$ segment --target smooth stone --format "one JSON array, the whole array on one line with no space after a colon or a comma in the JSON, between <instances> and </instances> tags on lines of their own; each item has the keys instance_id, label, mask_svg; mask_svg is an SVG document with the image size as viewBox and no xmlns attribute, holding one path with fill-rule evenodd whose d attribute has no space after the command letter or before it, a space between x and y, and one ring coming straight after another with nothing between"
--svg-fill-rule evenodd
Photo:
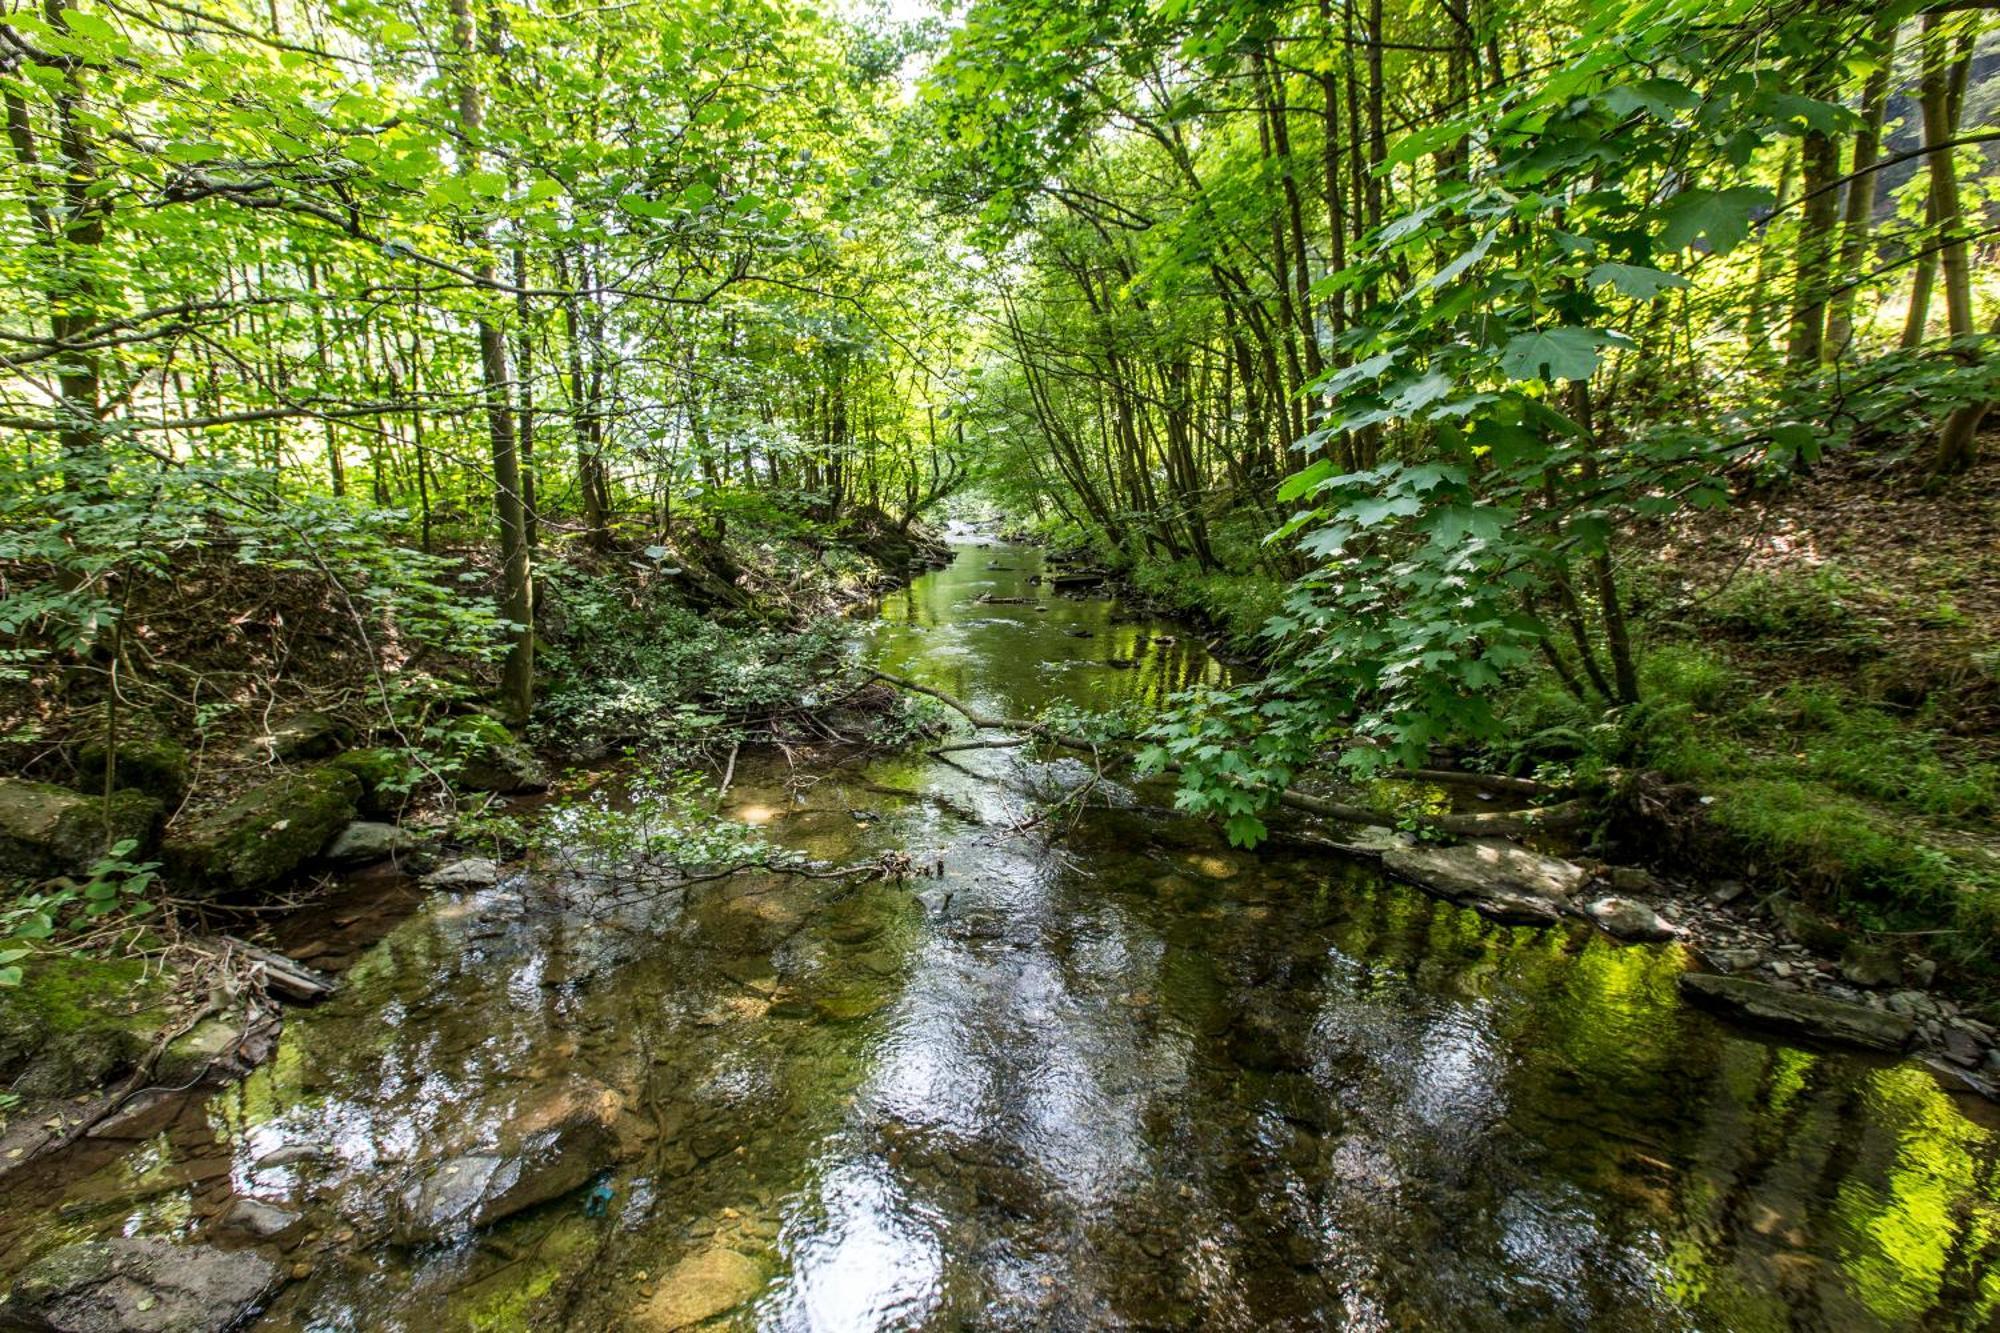
<instances>
[{"instance_id":1,"label":"smooth stone","mask_svg":"<svg viewBox=\"0 0 2000 1333\"><path fill-rule=\"evenodd\" d=\"M142 859L155 844L165 809L161 801L139 790L115 791L107 804L100 796L82 794L60 786L0 776L0 877L38 878L60 874L85 875L101 855L108 837L112 843L129 839L139 845L134 860Z\"/></svg>"},{"instance_id":2,"label":"smooth stone","mask_svg":"<svg viewBox=\"0 0 2000 1333\"><path fill-rule=\"evenodd\" d=\"M680 1261L662 1276L658 1290L631 1314L631 1326L646 1333L672 1333L704 1322L744 1305L761 1291L766 1281L765 1267L756 1260L733 1250L718 1246Z\"/></svg>"},{"instance_id":3,"label":"smooth stone","mask_svg":"<svg viewBox=\"0 0 2000 1333\"><path fill-rule=\"evenodd\" d=\"M1621 897L1605 897L1590 903L1586 909L1590 917L1600 928L1619 939L1631 941L1657 941L1673 938L1677 932L1658 912L1644 903Z\"/></svg>"},{"instance_id":4,"label":"smooth stone","mask_svg":"<svg viewBox=\"0 0 2000 1333\"><path fill-rule=\"evenodd\" d=\"M1945 1028L1942 1043L1944 1054L1953 1062L1968 1069L1978 1067L1982 1061L1985 1049L1973 1034L1957 1027Z\"/></svg>"},{"instance_id":5,"label":"smooth stone","mask_svg":"<svg viewBox=\"0 0 2000 1333\"><path fill-rule=\"evenodd\" d=\"M373 821L352 822L336 836L324 853L327 859L341 865L356 866L372 863L415 850L422 842L415 835L393 824Z\"/></svg>"},{"instance_id":6,"label":"smooth stone","mask_svg":"<svg viewBox=\"0 0 2000 1333\"><path fill-rule=\"evenodd\" d=\"M238 1197L224 1210L217 1222L218 1229L255 1240L268 1240L279 1236L288 1231L300 1221L301 1215L294 1211L265 1201L247 1197Z\"/></svg>"},{"instance_id":7,"label":"smooth stone","mask_svg":"<svg viewBox=\"0 0 2000 1333\"><path fill-rule=\"evenodd\" d=\"M1608 871L1608 880L1611 887L1620 894L1646 894L1654 892L1660 887L1657 880L1646 870L1636 867L1616 866Z\"/></svg>"},{"instance_id":8,"label":"smooth stone","mask_svg":"<svg viewBox=\"0 0 2000 1333\"><path fill-rule=\"evenodd\" d=\"M1787 990L1747 978L1687 972L1680 977L1680 989L1691 1000L1751 1022L1830 1041L1895 1052L1903 1051L1912 1039L1914 1023L1906 1016L1820 995Z\"/></svg>"}]
</instances>

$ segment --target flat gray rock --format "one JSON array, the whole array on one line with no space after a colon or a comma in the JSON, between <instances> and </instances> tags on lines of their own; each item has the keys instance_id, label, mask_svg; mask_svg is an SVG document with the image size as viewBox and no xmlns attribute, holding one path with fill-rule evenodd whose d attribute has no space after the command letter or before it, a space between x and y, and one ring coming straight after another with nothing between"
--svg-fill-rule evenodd
<instances>
[{"instance_id":1,"label":"flat gray rock","mask_svg":"<svg viewBox=\"0 0 2000 1333\"><path fill-rule=\"evenodd\" d=\"M1561 859L1542 855L1500 839L1481 839L1449 846L1388 846L1382 852L1383 866L1392 874L1506 924L1552 924L1560 918L1572 895L1586 882L1584 869Z\"/></svg>"},{"instance_id":2,"label":"flat gray rock","mask_svg":"<svg viewBox=\"0 0 2000 1333\"><path fill-rule=\"evenodd\" d=\"M211 1333L234 1326L248 1316L277 1286L281 1276L275 1264L252 1251L225 1251L204 1245L181 1245L144 1237L120 1237L69 1245L48 1254L21 1273L0 1313L0 1327L50 1333Z\"/></svg>"},{"instance_id":3,"label":"flat gray rock","mask_svg":"<svg viewBox=\"0 0 2000 1333\"><path fill-rule=\"evenodd\" d=\"M1893 1052L1903 1052L1913 1037L1915 1025L1908 1016L1824 996L1784 989L1747 978L1703 973L1685 973L1680 977L1679 987L1688 1000L1755 1024L1831 1042Z\"/></svg>"},{"instance_id":4,"label":"flat gray rock","mask_svg":"<svg viewBox=\"0 0 2000 1333\"><path fill-rule=\"evenodd\" d=\"M499 882L499 865L490 858L463 858L442 866L423 877L421 882L427 887L454 890L467 890L493 887Z\"/></svg>"}]
</instances>

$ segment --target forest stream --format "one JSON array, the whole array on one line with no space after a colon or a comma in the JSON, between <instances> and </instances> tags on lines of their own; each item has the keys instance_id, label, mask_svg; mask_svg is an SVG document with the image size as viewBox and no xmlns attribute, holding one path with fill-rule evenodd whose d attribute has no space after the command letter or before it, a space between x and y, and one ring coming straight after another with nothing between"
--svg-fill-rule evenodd
<instances>
[{"instance_id":1,"label":"forest stream","mask_svg":"<svg viewBox=\"0 0 2000 1333\"><path fill-rule=\"evenodd\" d=\"M10 1176L0 1209L9 1272L64 1241L103 1235L209 1236L278 1257L292 1275L255 1327L304 1330L727 1329L1987 1329L2000 1307L2000 1135L1990 1106L1951 1096L1920 1065L1795 1049L1682 1007L1676 946L1625 947L1585 929L1506 928L1324 854L1231 851L1207 825L1161 814L1165 794L1100 780L1092 808L1065 829L1037 794L1090 777L1084 765L995 746L805 772L745 755L723 810L819 861L843 866L903 851L924 874L858 882L753 872L660 894L621 892L617 873L541 862L487 890L434 894L352 962L334 999L288 1016L275 1056L240 1084L173 1106L173 1119ZM1156 704L1169 690L1227 673L1188 628L1125 612L1113 598L1058 596L1035 549L971 541L856 628L854 652L998 716L1025 716L1056 702ZM425 1232L462 1172L480 1189L529 1171L559 1172L551 1198L476 1228ZM603 1137L566 1160L508 1161L507 1136L573 1118L577 1100L616 1108Z\"/></svg>"}]
</instances>

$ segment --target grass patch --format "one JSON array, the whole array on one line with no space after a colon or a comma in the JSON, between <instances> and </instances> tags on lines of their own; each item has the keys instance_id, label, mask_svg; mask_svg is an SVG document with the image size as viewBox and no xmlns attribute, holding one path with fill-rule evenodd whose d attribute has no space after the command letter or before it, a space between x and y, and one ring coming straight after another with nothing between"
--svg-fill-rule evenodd
<instances>
[{"instance_id":1,"label":"grass patch","mask_svg":"<svg viewBox=\"0 0 2000 1333\"><path fill-rule=\"evenodd\" d=\"M1768 684L1715 649L1680 643L1656 648L1642 661L1642 703L1608 713L1578 702L1545 676L1524 684L1505 711L1514 739L1505 753L1513 772L1555 771L1585 781L1606 770L1653 771L1696 787L1709 798L1708 821L1769 880L1787 885L1869 929L1949 930L1944 951L1987 971L2000 940L2000 871L1948 845L1950 833L1980 833L2000 806L2000 764L1950 758L1946 735L1926 713L1894 711L1824 680Z\"/></svg>"}]
</instances>

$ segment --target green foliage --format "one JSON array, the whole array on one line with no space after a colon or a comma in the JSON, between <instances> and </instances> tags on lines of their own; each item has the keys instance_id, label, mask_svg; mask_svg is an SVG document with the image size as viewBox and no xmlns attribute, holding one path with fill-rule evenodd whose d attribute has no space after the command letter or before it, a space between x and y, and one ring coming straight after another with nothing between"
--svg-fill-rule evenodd
<instances>
[{"instance_id":1,"label":"green foliage","mask_svg":"<svg viewBox=\"0 0 2000 1333\"><path fill-rule=\"evenodd\" d=\"M837 622L820 623L800 633L762 627L725 626L660 600L636 601L629 588L610 578L571 573L546 595L561 602L566 628L543 656L552 681L537 722L542 731L586 752L633 745L664 755L682 755L766 732L774 718L834 703L844 692L844 635Z\"/></svg>"},{"instance_id":2,"label":"green foliage","mask_svg":"<svg viewBox=\"0 0 2000 1333\"><path fill-rule=\"evenodd\" d=\"M82 884L63 878L21 893L10 902L0 906L0 988L21 985L25 962L41 951L64 946L64 937L104 924L104 919L117 914L122 920L137 920L158 909L146 896L157 880L158 862L130 862L138 843L127 839L116 844L93 864Z\"/></svg>"}]
</instances>

